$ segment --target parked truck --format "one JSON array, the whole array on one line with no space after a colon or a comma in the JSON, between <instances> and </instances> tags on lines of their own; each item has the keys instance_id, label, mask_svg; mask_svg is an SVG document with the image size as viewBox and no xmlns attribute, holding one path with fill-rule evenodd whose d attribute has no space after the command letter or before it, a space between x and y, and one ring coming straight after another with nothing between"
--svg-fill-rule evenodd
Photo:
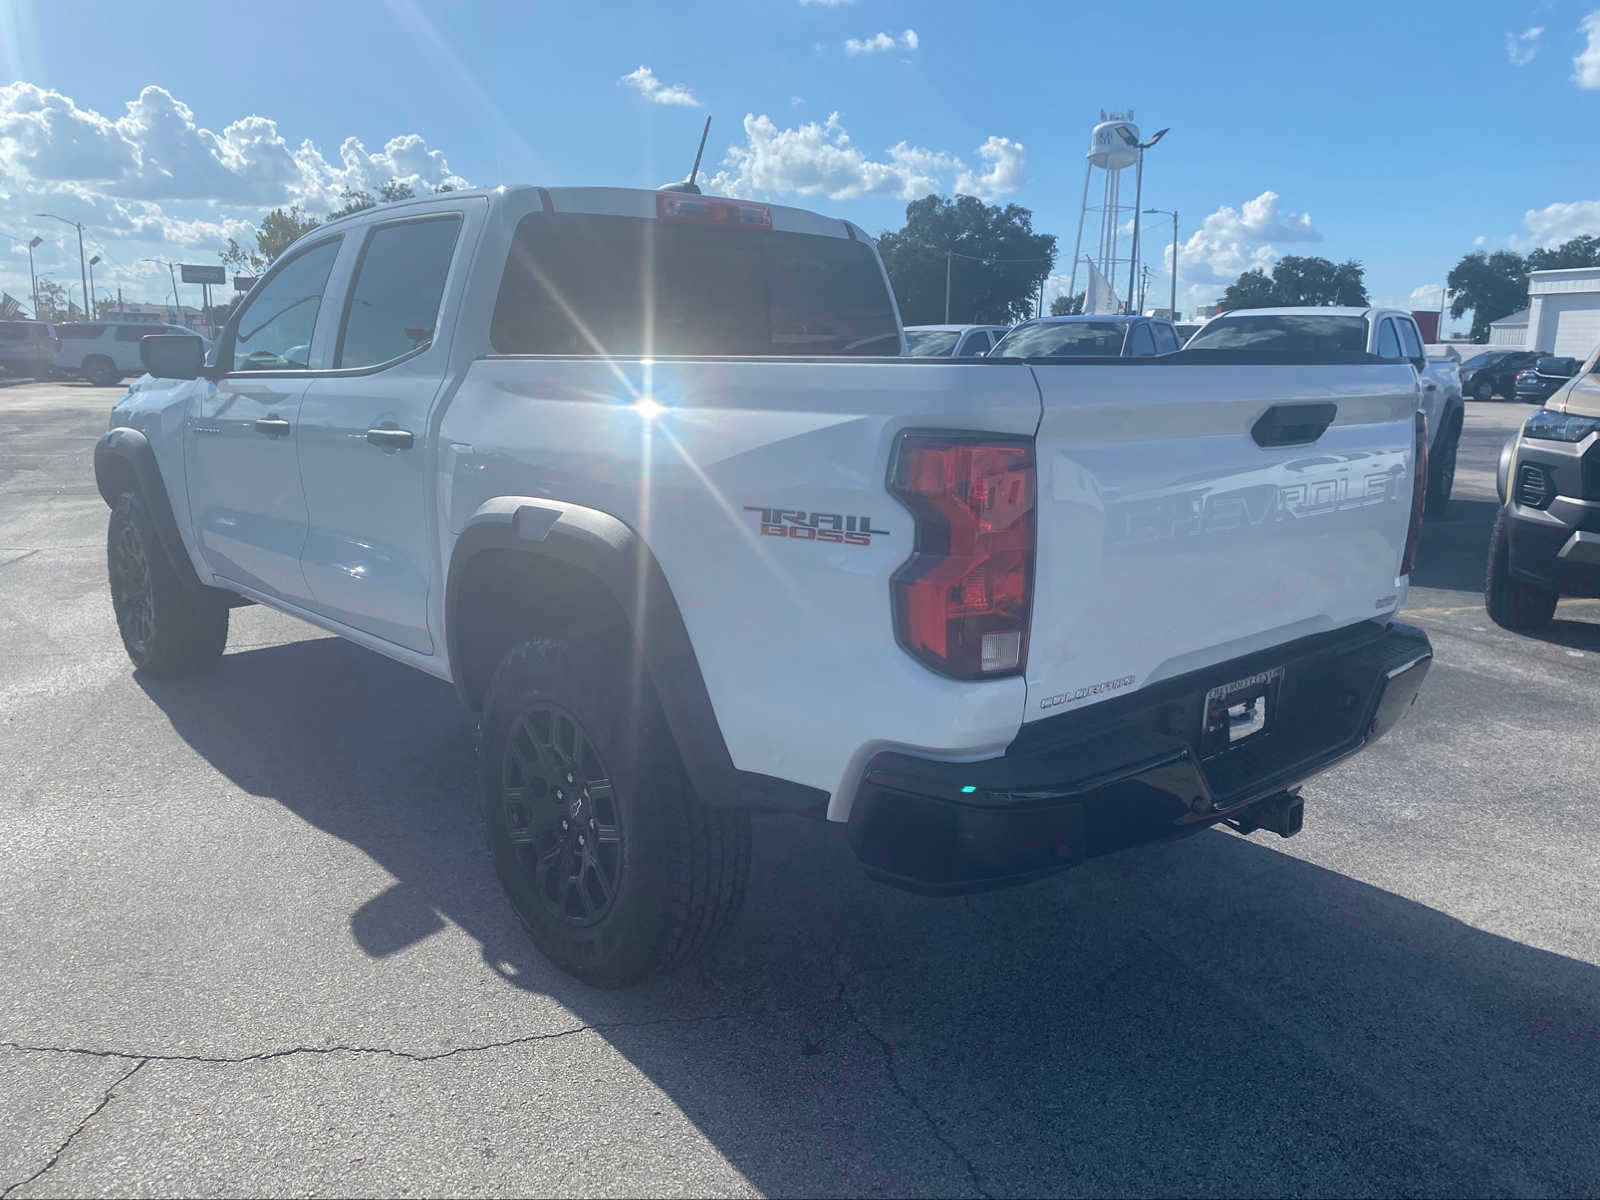
<instances>
[{"instance_id":1,"label":"parked truck","mask_svg":"<svg viewBox=\"0 0 1600 1200\"><path fill-rule=\"evenodd\" d=\"M482 822L501 883L532 938L557 965L597 985L632 982L708 942L737 910L750 866L750 813L775 810L839 822L868 873L893 884L941 895L1032 879L1110 850L1218 825L1290 835L1301 826L1300 783L1384 734L1414 699L1432 656L1426 635L1397 621L1421 528L1427 434L1409 364L1194 356L1060 360L907 358L889 283L872 242L858 226L792 208L664 191L515 188L388 204L315 228L284 254L238 307L207 365L198 338L152 335L140 345L148 372L116 406L94 466L107 505L110 594L124 645L138 671L166 676L206 670L223 652L231 607L263 603L453 684L481 722Z\"/></svg>"}]
</instances>

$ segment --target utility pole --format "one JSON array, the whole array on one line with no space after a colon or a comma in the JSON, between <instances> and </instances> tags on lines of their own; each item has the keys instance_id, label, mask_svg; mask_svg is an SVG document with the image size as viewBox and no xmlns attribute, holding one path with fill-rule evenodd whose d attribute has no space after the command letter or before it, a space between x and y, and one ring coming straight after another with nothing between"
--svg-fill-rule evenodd
<instances>
[{"instance_id":1,"label":"utility pole","mask_svg":"<svg viewBox=\"0 0 1600 1200\"><path fill-rule=\"evenodd\" d=\"M945 324L951 324L951 288L953 252L947 249L946 255L947 261L944 319Z\"/></svg>"},{"instance_id":2,"label":"utility pole","mask_svg":"<svg viewBox=\"0 0 1600 1200\"><path fill-rule=\"evenodd\" d=\"M154 258L146 258L141 260L159 265L164 265L168 267L171 281L171 293L173 302L171 312L171 323L180 324L180 315L178 311L178 297L174 264L169 260Z\"/></svg>"},{"instance_id":3,"label":"utility pole","mask_svg":"<svg viewBox=\"0 0 1600 1200\"><path fill-rule=\"evenodd\" d=\"M80 260L80 284L86 297L88 293L88 281L83 242L83 223L68 220L54 214L40 213L36 215L55 219L76 229L78 237L78 245Z\"/></svg>"},{"instance_id":4,"label":"utility pole","mask_svg":"<svg viewBox=\"0 0 1600 1200\"><path fill-rule=\"evenodd\" d=\"M1153 208L1142 211L1147 214L1162 214L1171 216L1173 220L1173 253L1171 269L1170 311L1172 320L1177 321L1176 298L1176 278L1179 246L1178 239L1178 214L1176 210L1162 210Z\"/></svg>"}]
</instances>

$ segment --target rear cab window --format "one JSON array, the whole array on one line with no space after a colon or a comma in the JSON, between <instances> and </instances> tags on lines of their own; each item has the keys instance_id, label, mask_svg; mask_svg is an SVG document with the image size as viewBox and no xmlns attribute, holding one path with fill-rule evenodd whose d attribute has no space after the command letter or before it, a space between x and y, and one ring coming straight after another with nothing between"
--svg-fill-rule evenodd
<instances>
[{"instance_id":1,"label":"rear cab window","mask_svg":"<svg viewBox=\"0 0 1600 1200\"><path fill-rule=\"evenodd\" d=\"M1184 350L1248 351L1272 355L1356 361L1366 357L1368 329L1365 317L1348 315L1274 314L1257 314L1237 317L1219 317L1206 324L1190 340Z\"/></svg>"},{"instance_id":2,"label":"rear cab window","mask_svg":"<svg viewBox=\"0 0 1600 1200\"><path fill-rule=\"evenodd\" d=\"M1121 357L1127 326L1122 322L1091 322L1045 322L1019 327L1011 331L991 353L991 357L1022 358L1081 357Z\"/></svg>"},{"instance_id":3,"label":"rear cab window","mask_svg":"<svg viewBox=\"0 0 1600 1200\"><path fill-rule=\"evenodd\" d=\"M629 357L682 355L733 356L882 356L900 353L900 332L883 276L870 246L850 238L752 228L719 228L639 217L539 212L523 217L514 236L491 324L491 344L497 353Z\"/></svg>"}]
</instances>

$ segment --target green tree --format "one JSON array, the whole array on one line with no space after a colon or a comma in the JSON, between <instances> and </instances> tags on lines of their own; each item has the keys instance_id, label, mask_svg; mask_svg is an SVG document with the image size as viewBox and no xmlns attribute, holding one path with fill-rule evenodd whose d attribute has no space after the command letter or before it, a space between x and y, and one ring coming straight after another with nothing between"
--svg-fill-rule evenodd
<instances>
[{"instance_id":1,"label":"green tree","mask_svg":"<svg viewBox=\"0 0 1600 1200\"><path fill-rule=\"evenodd\" d=\"M1221 306L1229 310L1253 308L1272 307L1277 304L1271 279L1260 269L1252 269L1241 274L1237 280L1227 288L1220 301Z\"/></svg>"},{"instance_id":2,"label":"green tree","mask_svg":"<svg viewBox=\"0 0 1600 1200\"><path fill-rule=\"evenodd\" d=\"M1258 268L1245 272L1226 291L1221 302L1228 309L1268 307L1342 306L1365 307L1371 305L1364 286L1364 269L1358 260L1336 263L1321 257L1285 256L1274 265L1270 278Z\"/></svg>"},{"instance_id":3,"label":"green tree","mask_svg":"<svg viewBox=\"0 0 1600 1200\"><path fill-rule=\"evenodd\" d=\"M39 276L36 283L37 307L36 318L41 321L49 322L64 320L68 314L69 298L66 289L48 277Z\"/></svg>"},{"instance_id":4,"label":"green tree","mask_svg":"<svg viewBox=\"0 0 1600 1200\"><path fill-rule=\"evenodd\" d=\"M341 193L341 198L344 202L343 206L329 214L328 218L330 222L359 211L372 208L379 204L414 198L415 194L410 184L402 181L390 180L381 186L376 197L370 192L347 187Z\"/></svg>"},{"instance_id":5,"label":"green tree","mask_svg":"<svg viewBox=\"0 0 1600 1200\"><path fill-rule=\"evenodd\" d=\"M1073 296L1069 296L1064 293L1055 297L1050 303L1050 316L1057 316L1078 315L1082 313L1085 300L1085 292L1080 292Z\"/></svg>"},{"instance_id":6,"label":"green tree","mask_svg":"<svg viewBox=\"0 0 1600 1200\"><path fill-rule=\"evenodd\" d=\"M1481 250L1464 256L1448 274L1446 286L1453 297L1450 307L1452 317L1459 318L1470 309L1474 313L1470 335L1473 342L1487 342L1491 323L1525 306L1527 302L1527 261L1515 251L1501 250L1488 255Z\"/></svg>"},{"instance_id":7,"label":"green tree","mask_svg":"<svg viewBox=\"0 0 1600 1200\"><path fill-rule=\"evenodd\" d=\"M219 254L223 264L239 274L258 275L268 267L298 238L318 225L316 219L302 216L298 205L275 209L264 217L255 233L256 249L251 252L230 237L227 248Z\"/></svg>"},{"instance_id":8,"label":"green tree","mask_svg":"<svg viewBox=\"0 0 1600 1200\"><path fill-rule=\"evenodd\" d=\"M1542 248L1531 251L1526 258L1526 266L1529 271L1538 270L1567 269L1600 266L1600 237L1581 235L1553 248Z\"/></svg>"},{"instance_id":9,"label":"green tree","mask_svg":"<svg viewBox=\"0 0 1600 1200\"><path fill-rule=\"evenodd\" d=\"M953 199L930 195L907 205L905 227L882 234L878 245L906 325L941 323L945 317L947 265L950 283L950 320L962 323L1012 323L1032 316L1035 298L1054 263L1057 242L1054 235L1033 232L1031 211L1016 205L988 206L974 196L960 195Z\"/></svg>"}]
</instances>

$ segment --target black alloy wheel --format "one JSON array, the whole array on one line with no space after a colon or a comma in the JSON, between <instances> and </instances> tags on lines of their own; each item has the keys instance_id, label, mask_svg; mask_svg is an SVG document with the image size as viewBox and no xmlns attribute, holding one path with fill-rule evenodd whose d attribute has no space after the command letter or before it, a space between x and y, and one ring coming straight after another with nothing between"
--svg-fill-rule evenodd
<instances>
[{"instance_id":1,"label":"black alloy wheel","mask_svg":"<svg viewBox=\"0 0 1600 1200\"><path fill-rule=\"evenodd\" d=\"M621 882L624 848L621 815L608 774L589 735L571 712L551 702L532 706L521 715L506 742L502 764L500 793L507 836L537 897L549 915L577 928L601 922L613 908Z\"/></svg>"},{"instance_id":2,"label":"black alloy wheel","mask_svg":"<svg viewBox=\"0 0 1600 1200\"><path fill-rule=\"evenodd\" d=\"M129 654L139 663L148 653L155 630L155 598L150 564L139 528L131 519L114 525L108 547L108 574L113 607L119 630Z\"/></svg>"}]
</instances>

